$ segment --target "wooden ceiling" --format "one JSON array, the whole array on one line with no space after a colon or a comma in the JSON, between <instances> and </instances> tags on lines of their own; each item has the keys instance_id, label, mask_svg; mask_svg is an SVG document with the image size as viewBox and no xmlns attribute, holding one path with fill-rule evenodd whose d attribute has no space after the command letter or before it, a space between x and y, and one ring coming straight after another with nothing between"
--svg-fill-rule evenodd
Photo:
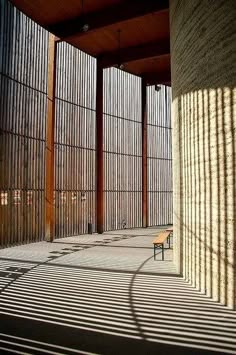
<instances>
[{"instance_id":1,"label":"wooden ceiling","mask_svg":"<svg viewBox=\"0 0 236 355\"><path fill-rule=\"evenodd\" d=\"M53 0L11 0L14 5L39 24L57 36L59 40L65 41L98 59L104 68L123 65L123 70L142 77L151 85L156 84L163 84L170 85L171 81L170 66L170 54L169 13L169 0L163 0Z\"/></svg>"}]
</instances>

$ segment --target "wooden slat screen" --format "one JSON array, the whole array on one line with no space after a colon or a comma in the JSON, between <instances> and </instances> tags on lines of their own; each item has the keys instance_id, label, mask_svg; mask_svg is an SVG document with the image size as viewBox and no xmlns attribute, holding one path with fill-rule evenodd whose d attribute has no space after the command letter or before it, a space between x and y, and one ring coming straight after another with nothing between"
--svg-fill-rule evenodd
<instances>
[{"instance_id":1,"label":"wooden slat screen","mask_svg":"<svg viewBox=\"0 0 236 355\"><path fill-rule=\"evenodd\" d=\"M142 218L141 216L142 210L141 200L142 196L141 147L141 79L137 77L113 68L105 70L104 77L104 173L105 207L105 230L110 230L135 227L140 227L142 223Z\"/></svg>"},{"instance_id":2,"label":"wooden slat screen","mask_svg":"<svg viewBox=\"0 0 236 355\"><path fill-rule=\"evenodd\" d=\"M172 180L172 162L171 123L171 114L170 110L171 98L171 88L160 85L160 91L156 91L154 86L148 87L147 97L148 103L147 130L148 140L148 214L149 212L148 220L149 226L172 224L173 220L173 203Z\"/></svg>"},{"instance_id":3,"label":"wooden slat screen","mask_svg":"<svg viewBox=\"0 0 236 355\"><path fill-rule=\"evenodd\" d=\"M45 226L45 128L47 106L48 33L17 10L6 0L0 0L0 164L0 247L44 240ZM86 233L90 222L96 230L96 114L96 60L66 43L59 43L57 54L55 152L55 227L54 232L56 238ZM105 230L110 230L142 226L142 178L141 91L141 79L114 68L104 70L104 164ZM157 93L152 86L148 88L148 199L149 225L158 225L172 223L172 174L170 106L171 98L171 89L161 86L161 90Z\"/></svg>"},{"instance_id":4,"label":"wooden slat screen","mask_svg":"<svg viewBox=\"0 0 236 355\"><path fill-rule=\"evenodd\" d=\"M57 59L56 111L55 156L55 237L64 237L70 235L76 235L88 232L88 223L92 223L95 229L96 218L95 217L96 188L95 157L95 118L96 63L96 60L66 43L62 43L58 44Z\"/></svg>"},{"instance_id":5,"label":"wooden slat screen","mask_svg":"<svg viewBox=\"0 0 236 355\"><path fill-rule=\"evenodd\" d=\"M0 135L0 217L0 245L5 246L41 240L44 236L44 162L45 140L46 96L47 84L47 53L48 33L17 10L8 1L0 0Z\"/></svg>"}]
</instances>

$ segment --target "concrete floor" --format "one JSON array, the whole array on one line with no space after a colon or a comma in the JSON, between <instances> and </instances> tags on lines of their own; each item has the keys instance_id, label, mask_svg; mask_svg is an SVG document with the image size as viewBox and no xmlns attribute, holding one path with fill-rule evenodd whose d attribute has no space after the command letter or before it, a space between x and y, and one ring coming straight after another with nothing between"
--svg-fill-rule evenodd
<instances>
[{"instance_id":1,"label":"concrete floor","mask_svg":"<svg viewBox=\"0 0 236 355\"><path fill-rule=\"evenodd\" d=\"M221 354L227 353L236 354L236 313L212 301L193 288L177 275L172 260L172 249L165 249L165 261L161 261L160 252L155 262L153 258L152 240L161 228L148 228L108 232L101 235L88 235L64 238L51 243L43 242L0 250L0 353L37 354L204 354L212 353Z\"/></svg>"}]
</instances>

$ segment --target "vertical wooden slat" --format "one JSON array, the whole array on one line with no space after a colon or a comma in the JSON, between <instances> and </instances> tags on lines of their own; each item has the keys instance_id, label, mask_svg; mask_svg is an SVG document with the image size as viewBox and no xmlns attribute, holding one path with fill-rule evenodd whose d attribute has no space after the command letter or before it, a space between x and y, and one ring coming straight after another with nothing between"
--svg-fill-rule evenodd
<instances>
[{"instance_id":1,"label":"vertical wooden slat","mask_svg":"<svg viewBox=\"0 0 236 355\"><path fill-rule=\"evenodd\" d=\"M144 79L142 79L141 100L142 109L141 107L142 117L142 226L147 228L148 224L148 218L147 197L147 94L146 83Z\"/></svg>"},{"instance_id":2,"label":"vertical wooden slat","mask_svg":"<svg viewBox=\"0 0 236 355\"><path fill-rule=\"evenodd\" d=\"M46 133L46 153L45 157L46 161L46 188L45 195L46 199L45 203L46 215L45 233L46 233L45 237L47 241L53 241L54 237L54 210L53 202L54 180L54 141L55 119L55 101L56 67L56 54L57 44L53 35L49 35L48 61L48 94L47 98L48 104L47 112Z\"/></svg>"},{"instance_id":3,"label":"vertical wooden slat","mask_svg":"<svg viewBox=\"0 0 236 355\"><path fill-rule=\"evenodd\" d=\"M97 174L97 233L103 233L104 229L104 203L103 180L103 69L100 65L99 60L97 63L97 76L96 99L96 146L97 160L96 164Z\"/></svg>"}]
</instances>

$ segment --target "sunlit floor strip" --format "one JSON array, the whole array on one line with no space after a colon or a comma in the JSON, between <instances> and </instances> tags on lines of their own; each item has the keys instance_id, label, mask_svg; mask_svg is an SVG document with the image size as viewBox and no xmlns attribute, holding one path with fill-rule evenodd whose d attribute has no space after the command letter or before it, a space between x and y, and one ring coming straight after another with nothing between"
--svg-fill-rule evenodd
<instances>
[{"instance_id":1,"label":"sunlit floor strip","mask_svg":"<svg viewBox=\"0 0 236 355\"><path fill-rule=\"evenodd\" d=\"M233 348L228 345L220 343L219 344L211 342L204 341L202 342L200 338L196 343L191 339L186 338L182 337L177 339L171 335L172 336L166 336L163 340L163 336L159 337L155 337L151 336L146 337L146 341L150 341L151 342L181 346L188 348L199 349L199 351L204 350L216 351L218 355L219 354L225 354L223 353L231 354L235 354L235 347ZM86 326L80 325L78 326L70 324L65 324L69 327L75 328L83 330L87 330L98 333L111 335L120 336L124 337L128 339L142 339L142 336L136 336L129 334L125 334L119 333L115 331L112 331L112 328L104 329L91 328ZM50 323L56 325L65 325L64 323L57 320L58 319L50 320L45 320L41 318L34 317L26 315L21 315L15 314L16 317L33 320L38 320L44 322ZM5 312L3 310L2 314L11 315L11 313Z\"/></svg>"},{"instance_id":2,"label":"sunlit floor strip","mask_svg":"<svg viewBox=\"0 0 236 355\"><path fill-rule=\"evenodd\" d=\"M119 333L115 327L108 326L104 326L101 328L95 328L94 326L93 319L91 319L90 323L86 323L80 322L80 324L79 325L75 324L72 322L70 323L64 322L63 318L61 319L56 317L50 316L47 317L47 319L40 317L35 313L31 312L22 312L18 311L19 314L15 313L14 317L22 318L26 319L39 321L49 323L55 325L67 326L71 328L79 329L98 333L111 335L120 336L124 337L128 339L142 339L142 337L137 335L132 335L138 332L136 330L127 334L127 333L123 332ZM14 316L13 315L10 308L1 308L0 313L10 316Z\"/></svg>"},{"instance_id":3,"label":"sunlit floor strip","mask_svg":"<svg viewBox=\"0 0 236 355\"><path fill-rule=\"evenodd\" d=\"M32 355L28 352L11 349L10 347L6 347L0 346L1 353L2 352L6 353L5 352L8 354L15 353L13 354L24 355Z\"/></svg>"},{"instance_id":4,"label":"sunlit floor strip","mask_svg":"<svg viewBox=\"0 0 236 355\"><path fill-rule=\"evenodd\" d=\"M10 344L11 345L15 347L23 348L25 350L27 349L28 351L32 350L36 350L43 354L63 355L67 354L92 355L98 355L97 353L93 353L61 346L42 342L29 339L10 335L8 334L0 333L0 344L4 344L6 347L8 344L9 348L4 348L12 352L20 354L32 354L29 352L20 352L19 353L20 349L18 350L10 348ZM0 347L0 349L5 349L2 347ZM62 351L64 352L58 352L60 351L58 350Z\"/></svg>"},{"instance_id":5,"label":"sunlit floor strip","mask_svg":"<svg viewBox=\"0 0 236 355\"><path fill-rule=\"evenodd\" d=\"M57 257L57 262L48 260L48 256L53 250L53 243L49 245L42 243L39 258L44 263L6 261L1 265L0 290L0 314L27 321L36 321L53 326L61 326L71 328L75 330L96 333L103 335L120 337L132 340L171 345L195 349L201 354L201 350L210 350L221 354L225 353L236 354L236 313L213 301L193 288L180 277L157 274L162 270L167 271L172 269L171 262L155 263L152 256L152 249L146 247L151 243L153 236L137 236L130 239L110 242L116 244L123 243L121 248L92 247L88 249ZM92 354L75 350L56 345L39 342L29 339L0 334L2 351L23 354L39 353L46 354ZM80 242L103 241L109 236L81 237ZM32 252L32 260L36 259L36 246L24 247ZM66 239L63 244L57 241L57 247L54 254L66 247ZM21 254L29 257L30 253L25 252L21 246ZM79 241L80 237L72 237L71 241ZM17 252L17 247L12 251L13 259ZM144 275L143 271L152 271ZM132 249L132 245L138 247ZM172 251L168 250L170 256Z\"/></svg>"}]
</instances>

